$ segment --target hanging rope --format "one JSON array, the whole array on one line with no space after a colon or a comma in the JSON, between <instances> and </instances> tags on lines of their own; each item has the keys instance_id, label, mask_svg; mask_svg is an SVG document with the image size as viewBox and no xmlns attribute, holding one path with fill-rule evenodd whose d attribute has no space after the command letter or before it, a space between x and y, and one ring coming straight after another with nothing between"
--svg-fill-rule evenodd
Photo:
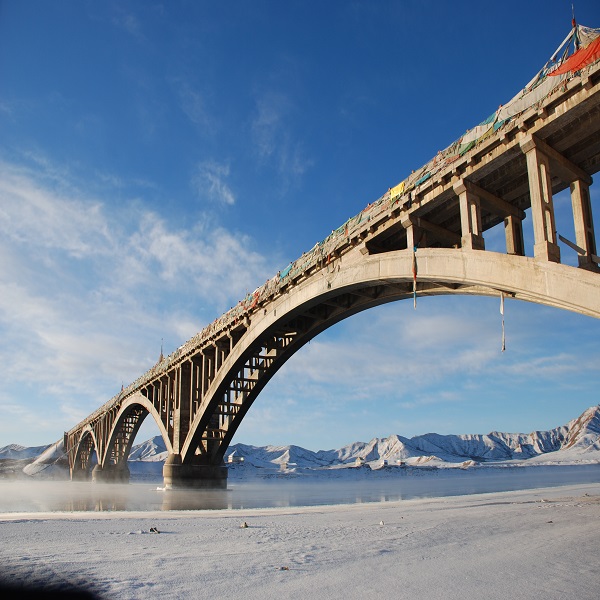
<instances>
[{"instance_id":1,"label":"hanging rope","mask_svg":"<svg viewBox=\"0 0 600 600\"><path fill-rule=\"evenodd\" d=\"M504 309L504 296L503 292L501 292L500 297L500 313L502 316L502 334L501 351L504 352L506 348L505 343L505 332Z\"/></svg>"},{"instance_id":2,"label":"hanging rope","mask_svg":"<svg viewBox=\"0 0 600 600\"><path fill-rule=\"evenodd\" d=\"M413 283L413 304L415 311L417 307L417 260L416 258L417 246L414 246L413 249L412 263Z\"/></svg>"}]
</instances>

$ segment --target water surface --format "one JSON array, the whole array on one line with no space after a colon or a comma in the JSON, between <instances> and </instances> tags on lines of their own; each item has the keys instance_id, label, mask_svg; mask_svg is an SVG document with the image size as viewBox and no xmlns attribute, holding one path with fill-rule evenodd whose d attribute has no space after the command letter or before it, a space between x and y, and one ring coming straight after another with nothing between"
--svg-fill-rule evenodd
<instances>
[{"instance_id":1,"label":"water surface","mask_svg":"<svg viewBox=\"0 0 600 600\"><path fill-rule=\"evenodd\" d=\"M556 466L513 468L484 468L468 470L411 470L382 473L375 472L353 477L346 474L342 477L274 477L269 479L229 480L228 490L162 490L160 481L123 484L105 484L82 482L17 481L13 480L0 480L0 513L15 512L143 511L293 507L390 501L552 487L575 484L600 482L600 465Z\"/></svg>"}]
</instances>

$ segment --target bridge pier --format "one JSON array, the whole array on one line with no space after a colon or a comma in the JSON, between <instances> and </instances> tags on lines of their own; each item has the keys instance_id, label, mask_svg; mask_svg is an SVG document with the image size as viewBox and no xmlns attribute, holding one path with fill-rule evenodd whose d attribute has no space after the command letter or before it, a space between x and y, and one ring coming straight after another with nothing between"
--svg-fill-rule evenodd
<instances>
[{"instance_id":1,"label":"bridge pier","mask_svg":"<svg viewBox=\"0 0 600 600\"><path fill-rule=\"evenodd\" d=\"M507 215L504 220L506 245L507 254L525 256L522 220L514 215Z\"/></svg>"},{"instance_id":2,"label":"bridge pier","mask_svg":"<svg viewBox=\"0 0 600 600\"><path fill-rule=\"evenodd\" d=\"M71 480L74 481L89 481L90 477L90 473L89 470L79 469L73 469L71 473Z\"/></svg>"},{"instance_id":3,"label":"bridge pier","mask_svg":"<svg viewBox=\"0 0 600 600\"><path fill-rule=\"evenodd\" d=\"M597 254L593 220L592 215L592 208L589 191L589 183L580 179L578 179L570 183L570 188L576 240L576 244L586 253L578 255L579 267L594 270L598 268L593 256Z\"/></svg>"},{"instance_id":4,"label":"bridge pier","mask_svg":"<svg viewBox=\"0 0 600 600\"><path fill-rule=\"evenodd\" d=\"M163 467L163 473L164 485L166 489L184 488L201 489L226 489L227 485L227 467L223 464L219 465L199 464L183 464L180 454L169 454L169 455Z\"/></svg>"},{"instance_id":5,"label":"bridge pier","mask_svg":"<svg viewBox=\"0 0 600 600\"><path fill-rule=\"evenodd\" d=\"M560 249L557 244L555 219L552 192L550 161L547 155L541 150L539 142L534 136L530 135L520 142L520 146L526 157L534 235L534 258L560 263Z\"/></svg>"},{"instance_id":6,"label":"bridge pier","mask_svg":"<svg viewBox=\"0 0 600 600\"><path fill-rule=\"evenodd\" d=\"M485 250L485 243L482 234L481 207L481 202L479 196L473 192L471 188L467 186L462 179L452 187L459 198L459 206L461 221L461 246L463 249L478 250Z\"/></svg>"},{"instance_id":7,"label":"bridge pier","mask_svg":"<svg viewBox=\"0 0 600 600\"><path fill-rule=\"evenodd\" d=\"M119 465L108 465L104 467L98 464L92 469L92 482L101 483L128 483L130 479L130 472L126 462Z\"/></svg>"}]
</instances>

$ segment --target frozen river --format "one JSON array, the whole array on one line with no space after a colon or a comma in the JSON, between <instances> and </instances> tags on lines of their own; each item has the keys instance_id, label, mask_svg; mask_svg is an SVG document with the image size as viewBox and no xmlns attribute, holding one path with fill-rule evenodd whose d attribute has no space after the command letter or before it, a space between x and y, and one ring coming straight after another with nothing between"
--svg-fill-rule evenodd
<instances>
[{"instance_id":1,"label":"frozen river","mask_svg":"<svg viewBox=\"0 0 600 600\"><path fill-rule=\"evenodd\" d=\"M94 484L90 483L8 480L0 481L0 513L16 512L107 511L150 511L292 507L379 502L476 494L600 482L600 465L548 466L517 468L481 468L466 470L390 470L386 472L332 471L329 476L274 477L265 479L240 480L230 479L227 491L204 491L162 490L160 481L123 484Z\"/></svg>"}]
</instances>

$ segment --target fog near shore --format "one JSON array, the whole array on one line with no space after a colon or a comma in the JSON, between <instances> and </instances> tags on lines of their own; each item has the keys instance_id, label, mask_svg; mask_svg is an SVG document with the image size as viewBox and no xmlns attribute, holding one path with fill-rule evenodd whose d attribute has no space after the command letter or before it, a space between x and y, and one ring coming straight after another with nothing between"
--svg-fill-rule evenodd
<instances>
[{"instance_id":1,"label":"fog near shore","mask_svg":"<svg viewBox=\"0 0 600 600\"><path fill-rule=\"evenodd\" d=\"M22 479L0 480L0 513L139 511L202 510L290 507L382 502L496 492L541 487L553 487L575 484L600 482L600 465L481 468L471 469L408 469L390 468L386 470L346 469L339 471L337 480L332 474L277 475L266 478L230 479L227 490L165 490L160 477L123 484Z\"/></svg>"},{"instance_id":2,"label":"fog near shore","mask_svg":"<svg viewBox=\"0 0 600 600\"><path fill-rule=\"evenodd\" d=\"M467 598L526 598L530 600L597 599L600 562L597 550L597 525L600 521L600 483L488 494L316 507L156 512L0 513L0 577L16 585L39 586L61 591L74 587L90 589L98 598L125 599L197 598L200 590L209 590L212 597L251 600L256 599L303 598L313 589L320 599L395 598L417 600L463 600Z\"/></svg>"}]
</instances>

